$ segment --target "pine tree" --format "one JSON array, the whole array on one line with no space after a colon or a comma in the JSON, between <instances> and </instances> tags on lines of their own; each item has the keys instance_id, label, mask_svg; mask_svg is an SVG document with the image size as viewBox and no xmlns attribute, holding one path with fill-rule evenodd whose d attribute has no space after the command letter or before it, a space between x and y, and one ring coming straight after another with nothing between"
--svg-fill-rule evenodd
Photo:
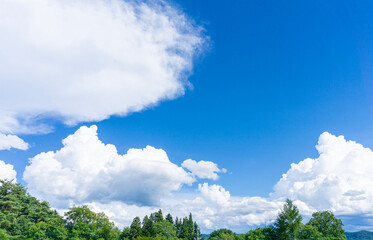
<instances>
[{"instance_id":1,"label":"pine tree","mask_svg":"<svg viewBox=\"0 0 373 240\"><path fill-rule=\"evenodd\" d=\"M299 229L300 229L302 218L297 207L293 204L291 200L287 199L285 204L282 210L278 216L274 224L276 236L278 240L286 240L296 238L296 235Z\"/></svg>"},{"instance_id":2,"label":"pine tree","mask_svg":"<svg viewBox=\"0 0 373 240\"><path fill-rule=\"evenodd\" d=\"M155 236L154 229L154 224L152 220L147 217L149 216L145 216L143 220L142 232L142 236L150 237L154 237Z\"/></svg>"},{"instance_id":3,"label":"pine tree","mask_svg":"<svg viewBox=\"0 0 373 240\"><path fill-rule=\"evenodd\" d=\"M154 222L160 222L164 221L163 215L161 209L159 211L154 213Z\"/></svg>"},{"instance_id":4,"label":"pine tree","mask_svg":"<svg viewBox=\"0 0 373 240\"><path fill-rule=\"evenodd\" d=\"M194 227L193 240L199 240L201 235L199 226L198 226L196 222L194 222Z\"/></svg>"},{"instance_id":5,"label":"pine tree","mask_svg":"<svg viewBox=\"0 0 373 240\"><path fill-rule=\"evenodd\" d=\"M166 217L166 221L171 222L169 223L174 224L172 215L169 213L168 213Z\"/></svg>"},{"instance_id":6,"label":"pine tree","mask_svg":"<svg viewBox=\"0 0 373 240\"><path fill-rule=\"evenodd\" d=\"M190 213L189 216L187 223L187 236L186 236L188 240L193 240L194 236L194 224L192 216L192 213Z\"/></svg>"},{"instance_id":7,"label":"pine tree","mask_svg":"<svg viewBox=\"0 0 373 240\"><path fill-rule=\"evenodd\" d=\"M131 223L130 230L131 238L134 239L139 236L141 236L141 221L139 217L135 217L133 220L132 225Z\"/></svg>"}]
</instances>

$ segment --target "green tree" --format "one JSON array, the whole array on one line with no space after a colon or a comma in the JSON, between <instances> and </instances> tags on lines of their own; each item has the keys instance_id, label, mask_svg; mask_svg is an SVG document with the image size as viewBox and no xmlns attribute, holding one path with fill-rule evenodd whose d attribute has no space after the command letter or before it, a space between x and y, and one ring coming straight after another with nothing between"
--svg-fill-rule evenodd
<instances>
[{"instance_id":1,"label":"green tree","mask_svg":"<svg viewBox=\"0 0 373 240\"><path fill-rule=\"evenodd\" d=\"M285 240L292 239L296 238L301 225L302 218L297 207L295 206L291 200L287 199L285 204L284 205L282 210L279 214L274 224L274 228L276 236L277 239L281 240Z\"/></svg>"},{"instance_id":2,"label":"green tree","mask_svg":"<svg viewBox=\"0 0 373 240\"><path fill-rule=\"evenodd\" d=\"M66 221L66 227L69 234L74 236L78 238L99 239L103 239L112 240L116 239L118 235L118 231L117 229L104 213L96 213L92 211L86 206L79 207L75 206L65 213Z\"/></svg>"},{"instance_id":3,"label":"green tree","mask_svg":"<svg viewBox=\"0 0 373 240\"><path fill-rule=\"evenodd\" d=\"M20 185L6 180L0 180L0 228L5 230L11 239L25 239L30 234L30 230L35 228L37 224L42 222L47 223L50 229L52 224L56 224L55 229L63 228L63 220L55 211L51 210L47 202L42 202L31 196L27 193L27 189ZM44 235L47 228L43 228L38 231L44 231Z\"/></svg>"},{"instance_id":4,"label":"green tree","mask_svg":"<svg viewBox=\"0 0 373 240\"><path fill-rule=\"evenodd\" d=\"M5 229L0 229L0 240L9 240L9 236L6 231Z\"/></svg>"},{"instance_id":5,"label":"green tree","mask_svg":"<svg viewBox=\"0 0 373 240\"><path fill-rule=\"evenodd\" d=\"M180 219L177 217L176 216L175 223L176 224L174 224L176 228L176 234L178 238L182 238L183 230L183 225L181 221L181 219Z\"/></svg>"},{"instance_id":6,"label":"green tree","mask_svg":"<svg viewBox=\"0 0 373 240\"><path fill-rule=\"evenodd\" d=\"M246 240L272 240L276 239L274 229L271 227L266 226L261 228L257 228L254 230L250 230L246 235Z\"/></svg>"},{"instance_id":7,"label":"green tree","mask_svg":"<svg viewBox=\"0 0 373 240\"><path fill-rule=\"evenodd\" d=\"M151 219L149 219L147 215L146 215L143 220L142 231L141 235L144 236L149 237L153 237L157 234L155 234L154 223Z\"/></svg>"},{"instance_id":8,"label":"green tree","mask_svg":"<svg viewBox=\"0 0 373 240\"><path fill-rule=\"evenodd\" d=\"M127 240L131 239L130 228L128 227L124 227L121 233L120 234L120 239L123 240Z\"/></svg>"},{"instance_id":9,"label":"green tree","mask_svg":"<svg viewBox=\"0 0 373 240\"><path fill-rule=\"evenodd\" d=\"M155 237L158 237L162 239L172 240L173 239L177 239L176 232L176 228L174 225L167 221L162 221L154 224L154 227Z\"/></svg>"},{"instance_id":10,"label":"green tree","mask_svg":"<svg viewBox=\"0 0 373 240\"><path fill-rule=\"evenodd\" d=\"M132 239L134 239L139 236L141 236L141 222L139 217L135 217L133 220L133 221L130 227L130 234Z\"/></svg>"},{"instance_id":11,"label":"green tree","mask_svg":"<svg viewBox=\"0 0 373 240\"><path fill-rule=\"evenodd\" d=\"M165 220L171 223L172 224L174 224L173 218L171 214L169 213L168 213Z\"/></svg>"},{"instance_id":12,"label":"green tree","mask_svg":"<svg viewBox=\"0 0 373 240\"><path fill-rule=\"evenodd\" d=\"M342 240L346 239L344 232L342 220L335 218L334 214L330 211L323 211L321 212L317 212L313 213L312 217L308 223L307 225L311 225L317 229L317 231L321 233L323 237L330 239L337 240Z\"/></svg>"},{"instance_id":13,"label":"green tree","mask_svg":"<svg viewBox=\"0 0 373 240\"><path fill-rule=\"evenodd\" d=\"M200 229L197 223L195 221L194 223L194 227L193 231L194 229L193 235L193 239L195 240L199 240L201 235Z\"/></svg>"},{"instance_id":14,"label":"green tree","mask_svg":"<svg viewBox=\"0 0 373 240\"><path fill-rule=\"evenodd\" d=\"M212 232L209 237L208 239L211 240L231 240L235 239L235 232L234 234L231 230L223 228L224 229L219 229Z\"/></svg>"},{"instance_id":15,"label":"green tree","mask_svg":"<svg viewBox=\"0 0 373 240\"><path fill-rule=\"evenodd\" d=\"M160 209L159 211L154 213L154 222L160 222L164 221L162 210Z\"/></svg>"},{"instance_id":16,"label":"green tree","mask_svg":"<svg viewBox=\"0 0 373 240\"><path fill-rule=\"evenodd\" d=\"M314 240L318 240L323 239L323 234L319 232L317 228L311 225L305 224L307 225L302 225L299 230L298 237L301 239Z\"/></svg>"},{"instance_id":17,"label":"green tree","mask_svg":"<svg viewBox=\"0 0 373 240\"><path fill-rule=\"evenodd\" d=\"M194 238L194 224L192 214L191 212L189 215L189 217L187 221L187 233L186 238L189 240L193 240Z\"/></svg>"}]
</instances>

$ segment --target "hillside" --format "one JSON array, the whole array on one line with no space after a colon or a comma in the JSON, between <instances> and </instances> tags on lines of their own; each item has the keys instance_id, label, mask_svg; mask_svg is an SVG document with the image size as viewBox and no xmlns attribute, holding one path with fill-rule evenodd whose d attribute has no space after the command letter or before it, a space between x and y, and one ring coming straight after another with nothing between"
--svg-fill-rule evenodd
<instances>
[{"instance_id":1,"label":"hillside","mask_svg":"<svg viewBox=\"0 0 373 240\"><path fill-rule=\"evenodd\" d=\"M373 232L368 232L370 231L361 230L363 231L353 232L346 232L345 235L347 236L347 240L373 240Z\"/></svg>"}]
</instances>

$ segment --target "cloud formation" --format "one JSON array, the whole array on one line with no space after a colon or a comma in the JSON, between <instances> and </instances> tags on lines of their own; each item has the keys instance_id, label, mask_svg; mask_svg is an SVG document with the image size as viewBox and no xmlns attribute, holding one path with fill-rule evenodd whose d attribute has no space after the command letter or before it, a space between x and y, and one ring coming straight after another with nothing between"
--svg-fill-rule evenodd
<instances>
[{"instance_id":1,"label":"cloud formation","mask_svg":"<svg viewBox=\"0 0 373 240\"><path fill-rule=\"evenodd\" d=\"M197 193L193 195L187 195L177 196L177 194L172 198L163 199L158 206L154 207L142 206L115 201L108 203L103 203L91 202L86 204L98 212L103 211L114 221L121 227L130 225L132 220L136 216L143 217L161 208L164 213L170 213L175 217L177 216L182 217L187 216L191 211L193 214L193 219L197 221L203 231L210 231L217 228L228 227L237 231L247 231L247 226L257 225L267 223L271 223L277 215L279 210L282 206L283 202L279 201L269 201L268 199L260 197L231 197L229 191L225 190L222 186L216 185L209 185L206 183L199 185L199 189Z\"/></svg>"},{"instance_id":2,"label":"cloud formation","mask_svg":"<svg viewBox=\"0 0 373 240\"><path fill-rule=\"evenodd\" d=\"M0 36L7 36L0 39L0 133L26 133L45 132L50 130L50 126L41 124L41 119L51 117L59 119L67 124L90 121L99 121L114 115L124 115L156 104L162 100L174 98L183 94L187 83L186 75L192 71L193 59L201 49L205 39L201 33L201 28L197 26L180 11L164 2L120 0L32 0L5 0L1 2L0 15Z\"/></svg>"},{"instance_id":3,"label":"cloud formation","mask_svg":"<svg viewBox=\"0 0 373 240\"><path fill-rule=\"evenodd\" d=\"M12 148L23 150L27 150L29 146L28 143L25 142L20 138L14 135L9 134L7 135L0 133L0 150L9 150Z\"/></svg>"},{"instance_id":4,"label":"cloud formation","mask_svg":"<svg viewBox=\"0 0 373 240\"><path fill-rule=\"evenodd\" d=\"M0 160L0 179L4 179L16 181L16 175L17 175L15 170L14 169L13 165L9 164L7 164L3 161Z\"/></svg>"},{"instance_id":5,"label":"cloud formation","mask_svg":"<svg viewBox=\"0 0 373 240\"><path fill-rule=\"evenodd\" d=\"M227 170L220 170L217 165L217 164L210 161L200 161L198 162L191 159L187 159L182 163L182 167L189 170L192 174L193 175L201 179L208 179L217 180L219 177L217 173L221 172L225 172Z\"/></svg>"},{"instance_id":6,"label":"cloud formation","mask_svg":"<svg viewBox=\"0 0 373 240\"><path fill-rule=\"evenodd\" d=\"M373 214L373 174L373 152L368 148L363 147L362 145L353 141L346 141L343 136L335 136L329 133L325 132L320 137L316 148L319 153L319 157L315 159L308 158L298 163L291 164L291 168L281 178L274 188L273 198L290 198L296 200L310 211L321 210L331 210L339 215L369 214Z\"/></svg>"},{"instance_id":7,"label":"cloud formation","mask_svg":"<svg viewBox=\"0 0 373 240\"><path fill-rule=\"evenodd\" d=\"M93 126L89 128L83 127L63 141L64 147L58 151L39 154L32 159L24 174L24 178L31 192L57 204L57 199L65 199L64 208L69 204L87 204L95 210L104 212L120 226L128 226L135 216L142 217L161 208L165 212L170 212L174 216L184 216L192 212L196 221L206 230L228 227L238 231L246 231L247 227L273 223L286 198L292 199L304 215L309 216L315 211L332 210L335 214L348 219L358 216L368 218L373 215L373 190L369 187L373 186L373 151L353 141L346 141L343 136L335 136L329 133L322 133L316 147L320 155L314 159L308 158L298 163L293 163L290 168L282 177L274 187L274 191L266 197L253 196L235 197L222 186L217 184L200 183L194 193L179 191L181 186L195 182L198 178L215 179L219 169L215 163L189 160L184 161L182 166L192 172L189 172L170 162L165 151L148 146L143 149L130 149L125 155L119 155L113 145L102 143L97 136L97 128Z\"/></svg>"},{"instance_id":8,"label":"cloud formation","mask_svg":"<svg viewBox=\"0 0 373 240\"><path fill-rule=\"evenodd\" d=\"M73 134L63 140L63 148L55 152L43 152L30 159L30 165L26 167L23 178L28 184L30 192L55 204L65 205L69 202L80 204L84 202L94 201L101 202L120 201L142 205L151 205L158 204L161 197L168 196L173 191L179 190L183 184L191 184L196 180L182 168L170 162L165 151L149 146L143 149L129 149L125 155L119 155L114 145L102 143L97 136L97 126L82 127Z\"/></svg>"}]
</instances>

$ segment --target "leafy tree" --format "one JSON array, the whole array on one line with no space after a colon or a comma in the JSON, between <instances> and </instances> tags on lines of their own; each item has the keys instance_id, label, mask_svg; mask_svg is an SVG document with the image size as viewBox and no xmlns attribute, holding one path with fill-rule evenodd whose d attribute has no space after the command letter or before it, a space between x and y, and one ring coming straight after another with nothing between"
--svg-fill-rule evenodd
<instances>
[{"instance_id":1,"label":"leafy tree","mask_svg":"<svg viewBox=\"0 0 373 240\"><path fill-rule=\"evenodd\" d=\"M66 227L69 234L79 238L98 239L116 239L118 234L117 230L112 222L108 218L104 213L95 213L86 206L77 207L75 206L65 213L66 221Z\"/></svg>"},{"instance_id":2,"label":"leafy tree","mask_svg":"<svg viewBox=\"0 0 373 240\"><path fill-rule=\"evenodd\" d=\"M0 240L9 240L9 236L6 231L7 230L1 229L0 230Z\"/></svg>"},{"instance_id":3,"label":"leafy tree","mask_svg":"<svg viewBox=\"0 0 373 240\"><path fill-rule=\"evenodd\" d=\"M334 214L330 211L323 211L321 212L317 212L313 213L312 217L307 225L309 225L314 227L318 230L317 231L321 233L323 237L330 239L337 240L342 240L346 239L344 232L342 220L335 218Z\"/></svg>"},{"instance_id":4,"label":"leafy tree","mask_svg":"<svg viewBox=\"0 0 373 240\"><path fill-rule=\"evenodd\" d=\"M171 240L173 239L177 239L176 232L176 228L174 225L167 221L162 221L154 224L154 227L155 237L159 237L163 239Z\"/></svg>"},{"instance_id":5,"label":"leafy tree","mask_svg":"<svg viewBox=\"0 0 373 240\"><path fill-rule=\"evenodd\" d=\"M284 240L296 238L297 233L300 228L301 224L302 218L297 207L293 204L291 200L287 199L282 210L278 216L274 224L276 238L280 240Z\"/></svg>"},{"instance_id":6,"label":"leafy tree","mask_svg":"<svg viewBox=\"0 0 373 240\"><path fill-rule=\"evenodd\" d=\"M31 196L27 192L26 188L18 184L5 180L0 180L0 228L6 231L10 238L25 239L30 234L30 230L35 228L37 224L43 222L48 224L48 229L52 229L50 225L55 224L54 229L63 228L63 223L62 219L55 211L51 210L47 202L42 202ZM45 232L47 228L43 228L38 230Z\"/></svg>"},{"instance_id":7,"label":"leafy tree","mask_svg":"<svg viewBox=\"0 0 373 240\"><path fill-rule=\"evenodd\" d=\"M271 227L266 226L261 228L257 228L254 230L250 230L246 235L246 240L269 240L276 239L274 229Z\"/></svg>"},{"instance_id":8,"label":"leafy tree","mask_svg":"<svg viewBox=\"0 0 373 240\"><path fill-rule=\"evenodd\" d=\"M298 237L301 239L314 240L318 240L323 239L323 234L319 232L317 228L314 226L307 224L306 225L302 225L299 230Z\"/></svg>"},{"instance_id":9,"label":"leafy tree","mask_svg":"<svg viewBox=\"0 0 373 240\"><path fill-rule=\"evenodd\" d=\"M231 230L223 228L223 229L216 230L211 233L209 238L207 239L212 240L231 240L235 239L235 235Z\"/></svg>"}]
</instances>

